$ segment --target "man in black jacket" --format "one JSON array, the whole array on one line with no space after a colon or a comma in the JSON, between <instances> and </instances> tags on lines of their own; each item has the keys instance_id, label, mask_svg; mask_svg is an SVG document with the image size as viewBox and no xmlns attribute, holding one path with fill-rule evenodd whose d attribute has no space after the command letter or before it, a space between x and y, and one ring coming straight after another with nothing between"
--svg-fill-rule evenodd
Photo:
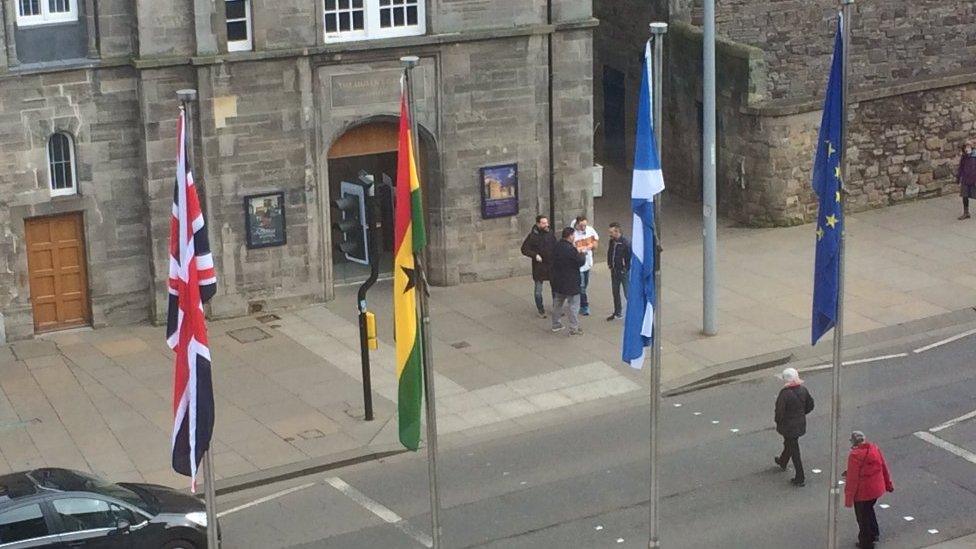
<instances>
[{"instance_id":1,"label":"man in black jacket","mask_svg":"<svg viewBox=\"0 0 976 549\"><path fill-rule=\"evenodd\" d=\"M547 318L543 302L543 282L549 280L553 250L556 244L556 238L551 231L548 217L540 214L536 219L536 223L523 242L521 248L521 253L532 260L532 275L534 282L534 297L539 318Z\"/></svg>"},{"instance_id":2,"label":"man in black jacket","mask_svg":"<svg viewBox=\"0 0 976 549\"><path fill-rule=\"evenodd\" d=\"M806 431L806 417L814 408L814 400L802 383L797 371L793 368L786 368L780 376L786 384L780 391L775 406L775 420L777 432L784 437L784 448L782 454L778 457L774 457L774 461L784 472L791 458L795 471L795 476L791 481L794 486L805 486L805 478L798 440Z\"/></svg>"},{"instance_id":3,"label":"man in black jacket","mask_svg":"<svg viewBox=\"0 0 976 549\"><path fill-rule=\"evenodd\" d=\"M571 226L563 229L560 240L554 248L550 279L554 301L552 313L552 332L560 332L564 327L561 322L564 306L568 305L568 314L570 326L570 335L581 335L582 331L579 326L578 316L580 307L581 281L581 274L580 269L586 261L586 253L580 253L574 244L574 235L575 231Z\"/></svg>"},{"instance_id":4,"label":"man in black jacket","mask_svg":"<svg viewBox=\"0 0 976 549\"><path fill-rule=\"evenodd\" d=\"M611 277L611 285L614 308L614 312L605 320L610 321L622 318L621 287L626 300L629 281L628 277L632 253L630 243L622 234L620 224L613 221L609 226L610 243L607 252L607 262Z\"/></svg>"}]
</instances>

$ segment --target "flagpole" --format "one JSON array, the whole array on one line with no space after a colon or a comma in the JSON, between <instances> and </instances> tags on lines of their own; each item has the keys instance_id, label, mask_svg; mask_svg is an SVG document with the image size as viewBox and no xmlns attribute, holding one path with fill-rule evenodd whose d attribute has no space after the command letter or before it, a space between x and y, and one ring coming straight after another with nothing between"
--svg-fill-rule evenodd
<instances>
[{"instance_id":1,"label":"flagpole","mask_svg":"<svg viewBox=\"0 0 976 549\"><path fill-rule=\"evenodd\" d=\"M838 248L838 266L837 307L833 338L832 393L830 416L831 469L830 474L830 494L828 502L828 549L837 549L838 519L842 487L839 483L839 468L841 441L840 425L841 405L841 374L843 343L844 279L845 264L844 260L846 229L846 218L844 210L846 200L847 162L848 127L848 84L849 62L850 28L851 14L854 0L840 0L842 11L842 72L841 101L841 143L839 148L841 177L840 182L841 189L840 194L841 230Z\"/></svg>"},{"instance_id":2,"label":"flagpole","mask_svg":"<svg viewBox=\"0 0 976 549\"><path fill-rule=\"evenodd\" d=\"M655 298L653 308L653 349L650 379L650 481L649 516L649 549L660 548L659 533L659 445L658 447L662 347L661 334L661 242L660 222L661 216L661 194L654 199L654 276ZM668 23L655 22L649 24L653 42L653 76L653 98L654 128L658 158L661 159L663 126L662 120L663 106L663 59L664 37L668 29Z\"/></svg>"},{"instance_id":3,"label":"flagpole","mask_svg":"<svg viewBox=\"0 0 976 549\"><path fill-rule=\"evenodd\" d=\"M437 433L432 348L430 341L430 318L428 306L429 289L427 274L427 262L423 252L418 254L415 249L414 254L419 281L417 294L421 324L421 336L424 394L426 418L428 470L431 515L432 547L436 549L440 547L441 528L440 521L441 508L437 480ZM420 140L418 132L412 81L412 71L417 65L420 59L416 56L405 56L400 59L405 67L405 87L408 99L408 109L410 116L412 140L414 144L415 162Z\"/></svg>"},{"instance_id":4,"label":"flagpole","mask_svg":"<svg viewBox=\"0 0 976 549\"><path fill-rule=\"evenodd\" d=\"M209 449L203 456L203 467L205 490L205 501L207 520L207 549L218 549L216 505L214 481L215 477L211 452ZM184 113L185 150L187 161L191 167L193 164L194 142L192 107L197 99L197 89L181 89L176 92ZM191 460L195 457L190 455Z\"/></svg>"}]
</instances>

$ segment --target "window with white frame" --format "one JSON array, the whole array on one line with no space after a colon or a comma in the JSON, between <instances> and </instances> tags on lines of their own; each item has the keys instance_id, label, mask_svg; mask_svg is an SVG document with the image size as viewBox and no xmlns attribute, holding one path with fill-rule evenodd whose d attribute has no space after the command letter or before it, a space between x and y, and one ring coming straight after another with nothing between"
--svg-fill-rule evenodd
<instances>
[{"instance_id":1,"label":"window with white frame","mask_svg":"<svg viewBox=\"0 0 976 549\"><path fill-rule=\"evenodd\" d=\"M49 179L52 196L75 194L77 189L73 139L66 133L53 133L48 142Z\"/></svg>"},{"instance_id":2,"label":"window with white frame","mask_svg":"<svg viewBox=\"0 0 976 549\"><path fill-rule=\"evenodd\" d=\"M19 27L27 26L77 21L78 16L77 9L77 0L16 0L17 8L16 22Z\"/></svg>"},{"instance_id":3,"label":"window with white frame","mask_svg":"<svg viewBox=\"0 0 976 549\"><path fill-rule=\"evenodd\" d=\"M426 32L425 17L425 0L324 0L324 25L325 41L330 42L422 35Z\"/></svg>"},{"instance_id":4,"label":"window with white frame","mask_svg":"<svg viewBox=\"0 0 976 549\"><path fill-rule=\"evenodd\" d=\"M225 17L226 23L228 51L250 51L253 47L251 25L250 0L225 0Z\"/></svg>"}]
</instances>

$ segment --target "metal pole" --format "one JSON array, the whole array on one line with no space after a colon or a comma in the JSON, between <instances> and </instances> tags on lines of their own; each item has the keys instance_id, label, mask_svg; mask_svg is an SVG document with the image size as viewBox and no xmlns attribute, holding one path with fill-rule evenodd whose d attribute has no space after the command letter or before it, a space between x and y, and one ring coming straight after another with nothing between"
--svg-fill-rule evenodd
<instances>
[{"instance_id":1,"label":"metal pole","mask_svg":"<svg viewBox=\"0 0 976 549\"><path fill-rule=\"evenodd\" d=\"M651 549L660 548L659 533L659 451L658 447L662 345L661 332L661 297L662 293L661 280L661 199L660 195L654 199L655 225L654 229L655 241L654 275L655 295L653 322L653 346L650 391L650 488L649 511L649 538L648 547ZM668 23L656 22L649 24L653 42L653 76L653 96L654 128L658 157L662 152L663 120L663 62L664 36L667 32Z\"/></svg>"},{"instance_id":2,"label":"metal pole","mask_svg":"<svg viewBox=\"0 0 976 549\"><path fill-rule=\"evenodd\" d=\"M828 501L828 549L836 549L838 533L838 517L840 505L841 489L839 482L839 466L841 442L840 424L841 408L841 373L843 342L844 278L845 263L844 258L846 231L846 216L844 212L846 197L845 186L847 179L848 109L848 86L850 31L850 17L854 0L840 0L842 11L841 28L842 38L842 105L841 144L839 148L841 176L840 209L842 215L841 232L838 253L839 272L836 321L833 336L832 397L830 416L830 439L831 448L830 493Z\"/></svg>"},{"instance_id":3,"label":"metal pole","mask_svg":"<svg viewBox=\"0 0 976 549\"><path fill-rule=\"evenodd\" d=\"M366 244L370 261L370 274L368 278L360 287L358 291L358 303L361 351L361 364L364 404L364 421L372 421L374 417L371 386L370 357L367 323L367 292L378 278L379 266L378 248L377 244L378 232L376 228L375 201L375 191L376 187L375 183L367 188L365 194L365 221L368 227Z\"/></svg>"},{"instance_id":4,"label":"metal pole","mask_svg":"<svg viewBox=\"0 0 976 549\"><path fill-rule=\"evenodd\" d=\"M427 422L427 445L429 488L431 513L431 535L433 548L438 549L440 545L441 530L440 521L441 508L437 480L437 434L432 349L430 338L430 319L428 305L429 291L425 256L414 251L416 267L419 276L418 293L419 308L421 319L421 337L425 409ZM412 71L420 60L415 55L400 58L406 68L406 86L411 123L415 146L413 150L417 151L419 141L415 111L414 96L412 84Z\"/></svg>"},{"instance_id":5,"label":"metal pole","mask_svg":"<svg viewBox=\"0 0 976 549\"><path fill-rule=\"evenodd\" d=\"M219 545L217 537L217 524L215 490L215 477L211 452L209 449L203 456L205 493L205 501L207 520L207 549L217 549ZM184 111L185 135L185 146L187 161L192 170L193 164L194 140L193 123L193 104L197 99L197 91L193 89L183 89L177 91L177 96Z\"/></svg>"},{"instance_id":6,"label":"metal pole","mask_svg":"<svg viewBox=\"0 0 976 549\"><path fill-rule=\"evenodd\" d=\"M715 32L715 0L704 0L703 59L703 143L702 148L703 192L703 333L710 336L718 333L716 298L717 203L716 192L716 103Z\"/></svg>"}]
</instances>

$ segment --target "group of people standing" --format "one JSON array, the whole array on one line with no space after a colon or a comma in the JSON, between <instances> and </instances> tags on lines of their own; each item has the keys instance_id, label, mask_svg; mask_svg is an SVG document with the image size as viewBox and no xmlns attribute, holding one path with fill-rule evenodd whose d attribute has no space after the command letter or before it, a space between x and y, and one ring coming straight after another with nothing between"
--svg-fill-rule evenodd
<instances>
[{"instance_id":1,"label":"group of people standing","mask_svg":"<svg viewBox=\"0 0 976 549\"><path fill-rule=\"evenodd\" d=\"M850 439L851 447L846 470L843 474L845 481L844 491L846 507L853 507L859 528L857 548L872 549L879 540L880 532L874 508L877 501L885 492L893 492L894 488L884 456L878 447L867 440L862 431L852 431ZM795 472L792 484L798 487L805 486L805 477L798 439L806 434L806 415L814 410L814 401L795 368L786 368L779 377L785 382L777 397L774 418L777 431L783 438L783 452L773 460L781 470L785 471L791 461Z\"/></svg>"},{"instance_id":2,"label":"group of people standing","mask_svg":"<svg viewBox=\"0 0 976 549\"><path fill-rule=\"evenodd\" d=\"M590 225L586 216L580 215L574 221L573 226L562 228L558 237L553 233L548 216L539 215L532 229L523 242L520 253L531 259L534 285L534 298L538 316L543 319L547 317L543 296L544 283L549 281L552 297L551 316L552 332L561 332L564 328L562 321L564 314L568 318L570 336L583 334L579 321L579 316L590 316L590 307L587 291L594 262L593 255L599 246L600 237L596 230ZM607 264L610 271L614 309L606 321L612 321L622 317L621 290L626 299L631 253L630 244L621 232L619 223L611 223L609 227L610 242L607 248Z\"/></svg>"}]
</instances>

